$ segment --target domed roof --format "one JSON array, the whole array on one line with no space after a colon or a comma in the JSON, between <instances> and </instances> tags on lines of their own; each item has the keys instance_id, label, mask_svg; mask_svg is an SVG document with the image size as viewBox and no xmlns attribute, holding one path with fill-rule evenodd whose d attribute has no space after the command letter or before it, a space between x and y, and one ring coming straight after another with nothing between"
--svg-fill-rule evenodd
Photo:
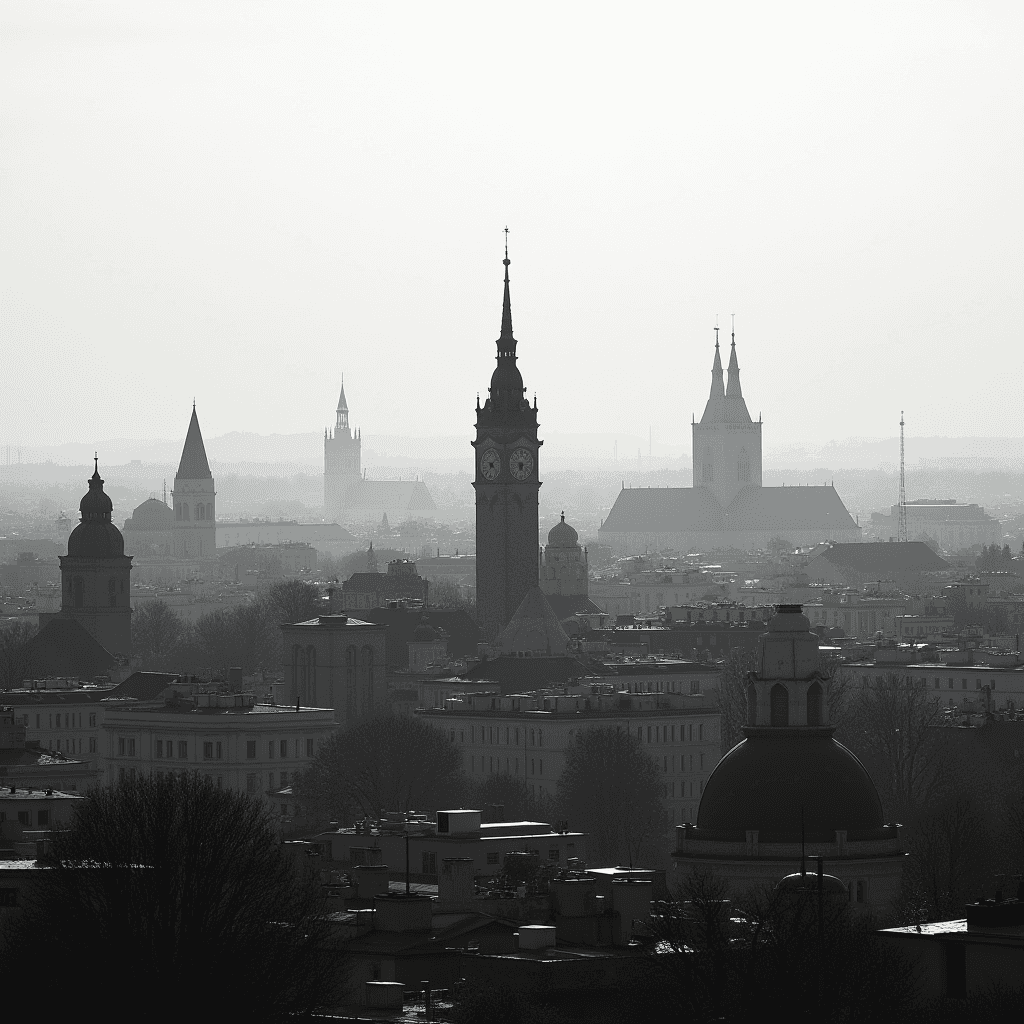
<instances>
[{"instance_id":1,"label":"domed roof","mask_svg":"<svg viewBox=\"0 0 1024 1024\"><path fill-rule=\"evenodd\" d=\"M807 837L833 837L836 830L858 833L876 832L885 826L881 801L867 772L855 754L833 738L831 729L746 728L747 738L728 752L707 781L698 811L697 828L741 838L748 830L759 830L761 841L800 841L802 812Z\"/></svg>"},{"instance_id":2,"label":"domed roof","mask_svg":"<svg viewBox=\"0 0 1024 1024\"><path fill-rule=\"evenodd\" d=\"M438 639L439 635L439 631L430 624L425 614L416 627L413 632L412 639L415 642L429 642Z\"/></svg>"},{"instance_id":3,"label":"domed roof","mask_svg":"<svg viewBox=\"0 0 1024 1024\"><path fill-rule=\"evenodd\" d=\"M558 548L572 548L577 546L578 542L578 534L576 530L565 522L565 515L562 511L560 523L556 524L548 533L548 545Z\"/></svg>"},{"instance_id":4,"label":"domed roof","mask_svg":"<svg viewBox=\"0 0 1024 1024\"><path fill-rule=\"evenodd\" d=\"M132 517L125 521L124 528L128 530L164 530L173 528L174 518L173 511L162 500L155 498L149 498L133 510Z\"/></svg>"},{"instance_id":5,"label":"domed roof","mask_svg":"<svg viewBox=\"0 0 1024 1024\"><path fill-rule=\"evenodd\" d=\"M124 541L121 533L111 521L112 502L103 490L103 480L98 475L98 459L94 473L88 482L89 490L80 503L81 521L68 537L68 555L72 557L95 558L111 558L124 556Z\"/></svg>"}]
</instances>

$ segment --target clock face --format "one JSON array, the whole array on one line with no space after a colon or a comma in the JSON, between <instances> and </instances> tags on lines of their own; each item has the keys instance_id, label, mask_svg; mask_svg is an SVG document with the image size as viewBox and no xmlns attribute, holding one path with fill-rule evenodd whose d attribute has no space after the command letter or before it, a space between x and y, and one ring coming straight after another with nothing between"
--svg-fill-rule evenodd
<instances>
[{"instance_id":1,"label":"clock face","mask_svg":"<svg viewBox=\"0 0 1024 1024\"><path fill-rule=\"evenodd\" d=\"M488 449L484 454L481 460L481 472L485 479L489 480L493 480L499 475L501 467L500 458L497 452L493 449Z\"/></svg>"},{"instance_id":2,"label":"clock face","mask_svg":"<svg viewBox=\"0 0 1024 1024\"><path fill-rule=\"evenodd\" d=\"M520 448L514 451L510 457L510 470L514 478L521 481L528 479L533 472L534 464L534 457L528 449Z\"/></svg>"}]
</instances>

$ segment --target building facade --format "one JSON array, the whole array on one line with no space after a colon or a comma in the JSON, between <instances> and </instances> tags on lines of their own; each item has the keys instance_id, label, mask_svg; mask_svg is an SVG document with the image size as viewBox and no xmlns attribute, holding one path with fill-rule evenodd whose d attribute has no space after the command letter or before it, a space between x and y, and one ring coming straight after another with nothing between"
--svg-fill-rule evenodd
<instances>
[{"instance_id":1,"label":"building facade","mask_svg":"<svg viewBox=\"0 0 1024 1024\"><path fill-rule=\"evenodd\" d=\"M462 751L465 771L474 782L481 782L494 775L508 775L522 780L537 797L554 797L568 750L576 734L593 728L616 728L637 736L662 771L663 797L670 824L693 821L704 787L720 757L720 714L701 696L664 693L609 693L563 696L536 694L502 696L477 693L444 701L444 708L418 711L423 720L445 733Z\"/></svg>"},{"instance_id":2,"label":"building facade","mask_svg":"<svg viewBox=\"0 0 1024 1024\"><path fill-rule=\"evenodd\" d=\"M282 625L283 671L289 702L298 707L332 708L339 726L345 727L372 716L384 708L386 701L386 626L363 621L344 614L327 614L304 622Z\"/></svg>"},{"instance_id":3,"label":"building facade","mask_svg":"<svg viewBox=\"0 0 1024 1024\"><path fill-rule=\"evenodd\" d=\"M173 555L178 558L214 558L216 548L216 492L194 404L192 414L172 492L173 526Z\"/></svg>"},{"instance_id":4,"label":"building facade","mask_svg":"<svg viewBox=\"0 0 1024 1024\"><path fill-rule=\"evenodd\" d=\"M361 433L352 429L349 422L349 412L343 379L336 414L336 421L333 430L325 428L324 441L324 498L326 518L344 516L349 503L348 499L361 480Z\"/></svg>"},{"instance_id":5,"label":"building facade","mask_svg":"<svg viewBox=\"0 0 1024 1024\"><path fill-rule=\"evenodd\" d=\"M530 406L517 362L510 307L509 260L506 246L503 308L500 337L497 342L497 362L483 407L477 401L475 452L477 614L484 641L493 641L509 621L530 588L538 585L539 519L539 450L537 405Z\"/></svg>"}]
</instances>

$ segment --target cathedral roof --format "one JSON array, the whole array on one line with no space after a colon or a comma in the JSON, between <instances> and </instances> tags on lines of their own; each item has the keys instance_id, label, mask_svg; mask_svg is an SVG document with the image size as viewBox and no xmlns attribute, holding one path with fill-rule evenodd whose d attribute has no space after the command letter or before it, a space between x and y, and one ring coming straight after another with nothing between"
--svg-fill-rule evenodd
<instances>
[{"instance_id":1,"label":"cathedral roof","mask_svg":"<svg viewBox=\"0 0 1024 1024\"><path fill-rule=\"evenodd\" d=\"M174 480L213 480L197 416L196 410L194 405L178 469Z\"/></svg>"},{"instance_id":2,"label":"cathedral roof","mask_svg":"<svg viewBox=\"0 0 1024 1024\"><path fill-rule=\"evenodd\" d=\"M837 567L857 573L866 573L883 578L892 571L915 572L937 572L950 568L949 564L923 542L912 541L903 543L872 542L849 544L835 544L815 558L826 561Z\"/></svg>"},{"instance_id":3,"label":"cathedral roof","mask_svg":"<svg viewBox=\"0 0 1024 1024\"><path fill-rule=\"evenodd\" d=\"M509 622L499 635L494 645L499 654L516 656L528 654L532 655L565 656L569 647L569 638L562 627L558 617L540 588L535 585L530 588Z\"/></svg>"},{"instance_id":4,"label":"cathedral roof","mask_svg":"<svg viewBox=\"0 0 1024 1024\"><path fill-rule=\"evenodd\" d=\"M344 389L343 379L342 381L340 395L337 410L339 412L349 412Z\"/></svg>"},{"instance_id":5,"label":"cathedral roof","mask_svg":"<svg viewBox=\"0 0 1024 1024\"><path fill-rule=\"evenodd\" d=\"M741 489L724 510L709 487L683 488L633 488L621 490L602 528L601 533L778 532L788 530L821 530L823 539L838 530L857 530L857 526L833 487L762 487L748 486Z\"/></svg>"}]
</instances>

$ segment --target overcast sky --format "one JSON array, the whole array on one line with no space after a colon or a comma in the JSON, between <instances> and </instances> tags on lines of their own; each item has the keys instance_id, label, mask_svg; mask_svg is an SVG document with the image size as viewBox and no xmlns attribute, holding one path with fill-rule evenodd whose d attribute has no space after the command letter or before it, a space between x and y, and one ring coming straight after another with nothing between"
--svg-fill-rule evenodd
<instances>
[{"instance_id":1,"label":"overcast sky","mask_svg":"<svg viewBox=\"0 0 1024 1024\"><path fill-rule=\"evenodd\" d=\"M321 431L332 419L342 372L354 418L367 434L471 434L476 392L486 393L500 321L503 227L509 225L514 325L527 389L538 394L543 432L655 433L655 442L684 443L708 396L715 316L736 313L737 345L749 410L765 419L765 446L894 433L903 407L913 435L1022 435L1022 135L1024 18L1020 2L571 4L53 3L0 4L0 315L4 376L0 444L183 436L194 395L206 433Z\"/></svg>"}]
</instances>

